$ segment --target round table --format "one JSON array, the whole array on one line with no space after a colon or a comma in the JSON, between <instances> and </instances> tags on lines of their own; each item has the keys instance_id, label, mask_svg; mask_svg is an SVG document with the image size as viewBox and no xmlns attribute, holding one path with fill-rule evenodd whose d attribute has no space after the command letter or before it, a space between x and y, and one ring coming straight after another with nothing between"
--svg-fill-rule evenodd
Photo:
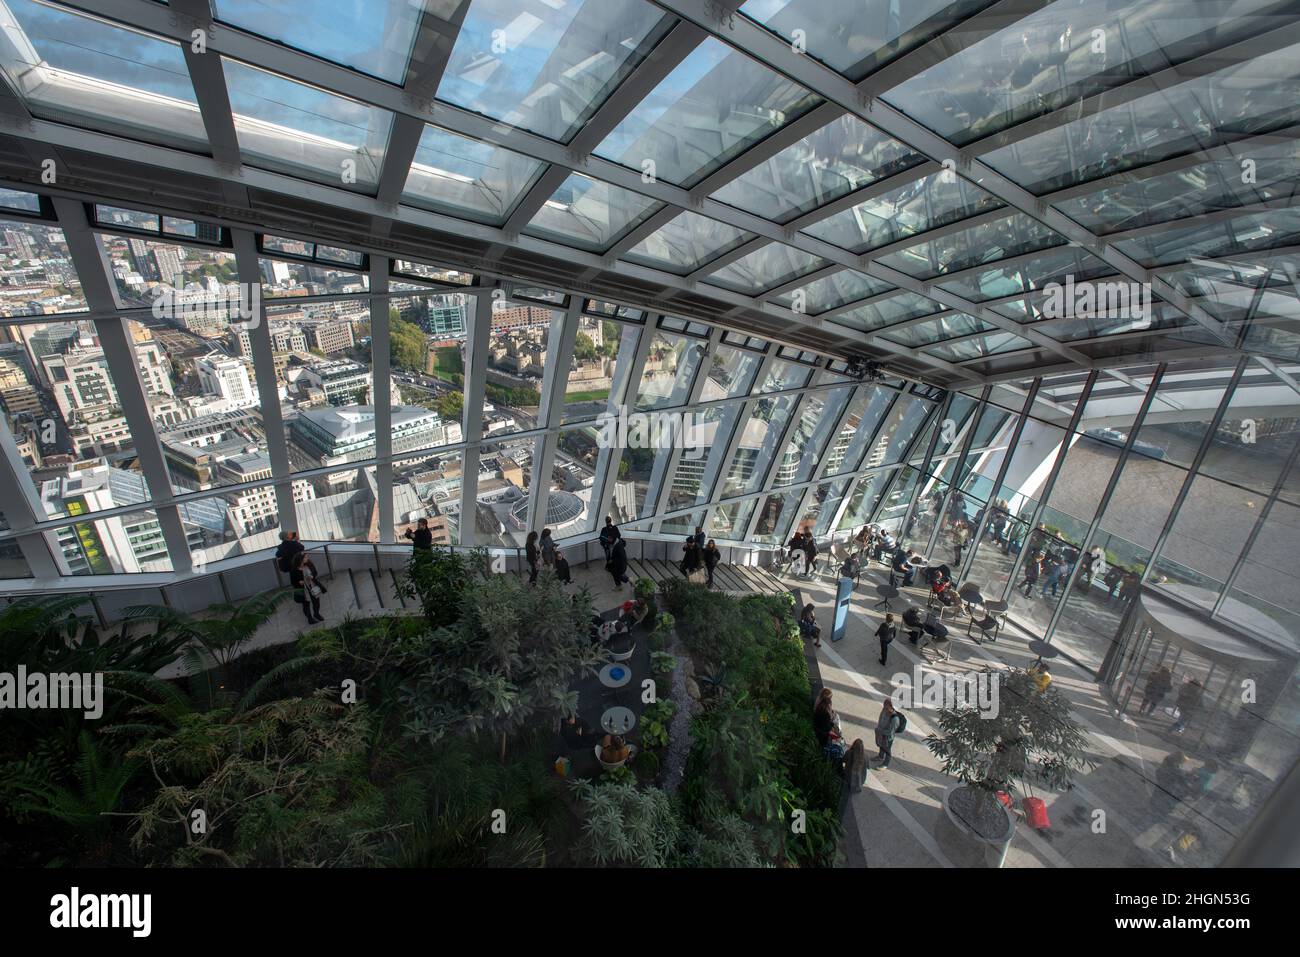
<instances>
[{"instance_id":1,"label":"round table","mask_svg":"<svg viewBox=\"0 0 1300 957\"><path fill-rule=\"evenodd\" d=\"M621 663L610 663L601 668L598 678L601 684L608 688L615 689L624 687L631 680L632 674L631 669Z\"/></svg>"},{"instance_id":2,"label":"round table","mask_svg":"<svg viewBox=\"0 0 1300 957\"><path fill-rule=\"evenodd\" d=\"M616 706L605 711L601 718L601 725L607 733L623 735L636 726L636 716L630 709L620 706Z\"/></svg>"},{"instance_id":3,"label":"round table","mask_svg":"<svg viewBox=\"0 0 1300 957\"><path fill-rule=\"evenodd\" d=\"M1034 664L1039 664L1045 659L1050 659L1056 657L1059 653L1055 647L1039 639L1033 639L1028 644L1029 650L1037 655L1037 660Z\"/></svg>"}]
</instances>

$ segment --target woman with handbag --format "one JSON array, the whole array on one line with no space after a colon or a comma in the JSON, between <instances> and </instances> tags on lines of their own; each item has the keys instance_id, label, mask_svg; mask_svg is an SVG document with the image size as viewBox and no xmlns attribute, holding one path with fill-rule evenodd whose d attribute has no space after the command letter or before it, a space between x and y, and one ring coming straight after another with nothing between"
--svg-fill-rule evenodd
<instances>
[{"instance_id":1,"label":"woman with handbag","mask_svg":"<svg viewBox=\"0 0 1300 957\"><path fill-rule=\"evenodd\" d=\"M319 581L317 571L314 564L305 552L298 552L293 559L293 564L290 574L290 582L294 590L294 599L303 606L305 616L310 624L323 622L324 618L320 614L320 596L325 591Z\"/></svg>"}]
</instances>

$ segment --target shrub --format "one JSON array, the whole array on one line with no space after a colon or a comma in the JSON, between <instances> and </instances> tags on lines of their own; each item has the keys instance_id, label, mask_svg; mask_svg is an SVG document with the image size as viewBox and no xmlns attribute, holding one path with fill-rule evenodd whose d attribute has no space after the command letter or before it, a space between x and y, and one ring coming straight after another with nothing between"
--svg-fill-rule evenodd
<instances>
[{"instance_id":1,"label":"shrub","mask_svg":"<svg viewBox=\"0 0 1300 957\"><path fill-rule=\"evenodd\" d=\"M642 867L662 867L667 865L679 835L679 822L668 795L654 787L638 788L635 784L616 782L595 785L578 780L572 784L584 824L582 836L577 845L578 856L593 865L625 864Z\"/></svg>"}]
</instances>

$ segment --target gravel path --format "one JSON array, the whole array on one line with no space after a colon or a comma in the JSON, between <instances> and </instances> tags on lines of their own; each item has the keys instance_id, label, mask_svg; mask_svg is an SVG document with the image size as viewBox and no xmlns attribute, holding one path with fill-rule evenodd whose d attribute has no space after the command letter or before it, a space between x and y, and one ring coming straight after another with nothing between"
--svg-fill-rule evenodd
<instances>
[{"instance_id":1,"label":"gravel path","mask_svg":"<svg viewBox=\"0 0 1300 957\"><path fill-rule=\"evenodd\" d=\"M678 705L669 728L669 742L662 767L662 777L665 791L672 794L678 789L684 777L685 765L691 747L690 721L700 706L687 694L686 683L687 654L680 644L675 629L666 649L678 660L671 677L671 699Z\"/></svg>"}]
</instances>

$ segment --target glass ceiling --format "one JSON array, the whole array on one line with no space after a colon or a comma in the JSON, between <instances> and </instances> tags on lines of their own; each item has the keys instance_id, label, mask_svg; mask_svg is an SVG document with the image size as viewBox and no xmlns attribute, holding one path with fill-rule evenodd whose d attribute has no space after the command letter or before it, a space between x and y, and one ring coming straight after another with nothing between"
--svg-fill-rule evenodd
<instances>
[{"instance_id":1,"label":"glass ceiling","mask_svg":"<svg viewBox=\"0 0 1300 957\"><path fill-rule=\"evenodd\" d=\"M142 4L139 24L123 22L120 3L9 0L4 6L0 74L32 126L15 125L17 136L48 136L85 154L117 155L114 137L224 159L233 141L247 166L332 189L352 217L363 199L386 199L378 214L407 219L422 209L489 228L508 226L498 248L526 239L531 252L612 274L626 272L714 300L743 324L762 313L797 339L806 317L823 317L846 351L908 358L907 374L932 374L937 382L978 381L996 367L959 368L970 357L1014 352L1030 324L1058 343L1113 342L1105 362L1139 351L1223 342L1207 319L1223 323L1238 350L1286 359L1296 354L1300 315L1288 252L1300 236L1294 201L1300 157L1300 11L1283 0L1152 0L1146 3L1055 0L1016 18L988 0L875 0L839 5L822 0L747 0L725 27L679 30L674 3L615 0L348 0L322 7L306 0L210 0L216 21L206 54L190 48L190 32ZM1193 320L1185 303L1159 301L1145 338L1126 316L1047 316L1040 293L1052 282L1139 279L1151 268L1204 309ZM1258 296L1221 280L1210 261L1242 258L1281 277ZM918 124L977 160L970 169L939 168L944 150L905 124ZM1057 231L1057 211L1132 262L1107 267L1100 246ZM862 109L846 112L835 83L861 83ZM990 169L1044 200L1035 204L989 182ZM1047 348L1049 361L1079 361L1080 352ZM220 72L191 70L205 55L217 57ZM580 132L591 153L571 148ZM161 151L156 166L177 166Z\"/></svg>"}]
</instances>

